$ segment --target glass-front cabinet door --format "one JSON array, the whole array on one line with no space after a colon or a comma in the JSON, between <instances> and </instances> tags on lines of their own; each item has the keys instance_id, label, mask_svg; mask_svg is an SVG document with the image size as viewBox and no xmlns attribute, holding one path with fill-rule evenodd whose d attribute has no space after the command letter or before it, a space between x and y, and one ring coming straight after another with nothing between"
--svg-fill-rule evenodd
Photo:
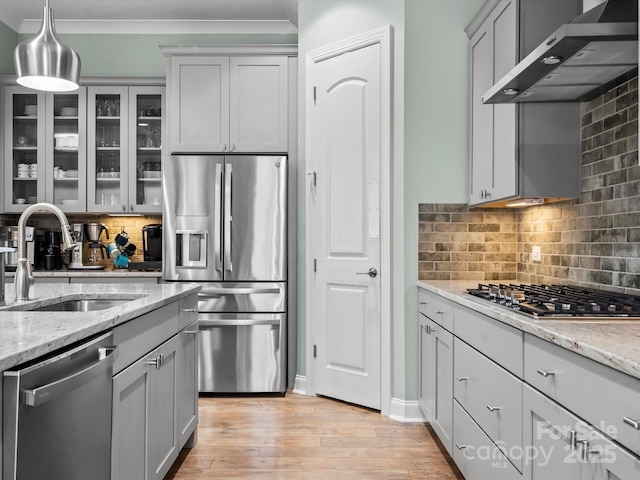
<instances>
[{"instance_id":1,"label":"glass-front cabinet door","mask_svg":"<svg viewBox=\"0 0 640 480\"><path fill-rule=\"evenodd\" d=\"M157 213L162 212L161 169L161 156L163 141L163 119L165 91L165 87L129 87L129 110L131 119L129 131L129 211L137 213Z\"/></svg>"},{"instance_id":2,"label":"glass-front cabinet door","mask_svg":"<svg viewBox=\"0 0 640 480\"><path fill-rule=\"evenodd\" d=\"M46 105L44 92L37 92L21 87L5 87L4 102L4 133L5 155L4 188L4 211L12 213L20 213L30 204L45 201L45 184L44 180L45 162L45 125Z\"/></svg>"},{"instance_id":3,"label":"glass-front cabinet door","mask_svg":"<svg viewBox=\"0 0 640 480\"><path fill-rule=\"evenodd\" d=\"M87 212L124 213L128 212L127 156L128 152L128 87L88 87L87 103L88 107L87 123L88 127L87 138L87 153L88 157L87 172Z\"/></svg>"},{"instance_id":4,"label":"glass-front cabinet door","mask_svg":"<svg viewBox=\"0 0 640 480\"><path fill-rule=\"evenodd\" d=\"M45 183L46 201L56 205L66 212L86 212L86 93L86 88L82 87L73 93L64 93L46 94L46 168Z\"/></svg>"}]
</instances>

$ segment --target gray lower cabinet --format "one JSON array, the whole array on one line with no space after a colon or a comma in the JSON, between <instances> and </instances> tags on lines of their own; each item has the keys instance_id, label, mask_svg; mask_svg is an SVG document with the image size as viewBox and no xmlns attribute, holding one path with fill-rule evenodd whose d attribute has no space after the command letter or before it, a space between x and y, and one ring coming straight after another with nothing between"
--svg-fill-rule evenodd
<instances>
[{"instance_id":1,"label":"gray lower cabinet","mask_svg":"<svg viewBox=\"0 0 640 480\"><path fill-rule=\"evenodd\" d=\"M176 356L180 341L179 336L175 336L114 377L114 405L112 459L112 479L162 479L179 453L177 429L177 360Z\"/></svg>"},{"instance_id":2,"label":"gray lower cabinet","mask_svg":"<svg viewBox=\"0 0 640 480\"><path fill-rule=\"evenodd\" d=\"M452 443L453 415L452 409L453 389L453 335L444 328L421 313L419 321L419 350L420 354L419 367L419 405L422 413L427 419L449 453L451 453Z\"/></svg>"},{"instance_id":3,"label":"gray lower cabinet","mask_svg":"<svg viewBox=\"0 0 640 480\"><path fill-rule=\"evenodd\" d=\"M197 406L198 397L197 382L197 295L180 300L179 305L173 304L117 327L115 337L121 349L120 361L133 362L118 371L113 378L113 408L111 480L160 480L164 478L183 446L195 446L195 429L198 421ZM158 341L163 343L149 351L150 345L158 345Z\"/></svg>"},{"instance_id":4,"label":"gray lower cabinet","mask_svg":"<svg viewBox=\"0 0 640 480\"><path fill-rule=\"evenodd\" d=\"M183 330L178 337L179 344L177 362L177 376L178 426L179 444L191 447L195 444L194 432L198 421L198 396L193 393L198 391L197 378L197 364L198 351L197 346L198 322L196 321Z\"/></svg>"},{"instance_id":5,"label":"gray lower cabinet","mask_svg":"<svg viewBox=\"0 0 640 480\"><path fill-rule=\"evenodd\" d=\"M510 326L434 293L419 289L419 406L467 480L637 480L640 476L640 380L564 348ZM430 315L444 320L451 329L451 333L426 315L431 307Z\"/></svg>"},{"instance_id":6,"label":"gray lower cabinet","mask_svg":"<svg viewBox=\"0 0 640 480\"><path fill-rule=\"evenodd\" d=\"M613 480L631 480L640 478L640 460L561 406L529 386L524 386L524 442L530 447L526 456L523 477L528 480L566 479Z\"/></svg>"}]
</instances>

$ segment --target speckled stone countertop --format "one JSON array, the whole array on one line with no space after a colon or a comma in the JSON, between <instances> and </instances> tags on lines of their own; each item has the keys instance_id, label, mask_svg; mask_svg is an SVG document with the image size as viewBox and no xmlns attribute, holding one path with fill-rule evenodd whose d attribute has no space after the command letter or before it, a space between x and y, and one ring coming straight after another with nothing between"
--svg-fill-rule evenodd
<instances>
[{"instance_id":1,"label":"speckled stone countertop","mask_svg":"<svg viewBox=\"0 0 640 480\"><path fill-rule=\"evenodd\" d=\"M471 281L418 281L418 286L439 295L526 332L551 342L640 379L640 320L583 320L566 318L550 320L536 319L502 306L476 298L466 293L466 288L476 288L479 283Z\"/></svg>"},{"instance_id":2,"label":"speckled stone countertop","mask_svg":"<svg viewBox=\"0 0 640 480\"><path fill-rule=\"evenodd\" d=\"M14 294L13 285L7 284L5 300L7 305L0 308L0 371L36 358L113 327L183 298L200 290L200 285L187 283L149 284L37 284L31 287L32 300L23 302L13 301ZM36 304L43 306L66 300L81 299L87 298L130 299L132 300L108 309L88 312L50 312L8 311L7 309L25 307Z\"/></svg>"}]
</instances>

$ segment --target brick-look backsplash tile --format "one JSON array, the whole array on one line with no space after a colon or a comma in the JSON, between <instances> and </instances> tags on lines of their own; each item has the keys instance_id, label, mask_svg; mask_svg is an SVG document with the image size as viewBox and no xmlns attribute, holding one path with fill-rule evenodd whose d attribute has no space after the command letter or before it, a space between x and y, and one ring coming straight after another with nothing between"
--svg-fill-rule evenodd
<instances>
[{"instance_id":1,"label":"brick-look backsplash tile","mask_svg":"<svg viewBox=\"0 0 640 480\"><path fill-rule=\"evenodd\" d=\"M481 281L512 280L516 279L516 252L515 248L516 216L514 211L470 211L466 204L420 204L419 209L419 263L418 274L420 280L446 280L469 279Z\"/></svg>"},{"instance_id":2,"label":"brick-look backsplash tile","mask_svg":"<svg viewBox=\"0 0 640 480\"><path fill-rule=\"evenodd\" d=\"M494 210L470 209L465 204L420 204L419 279L498 281L516 279L521 282L542 283L566 283L588 286L602 286L616 290L637 293L640 288L640 166L638 162L638 81L637 77L582 105L582 164L581 171L582 185L580 199L517 210L500 209ZM531 259L531 247L541 246L543 261L534 263ZM448 261L435 255L442 252L450 254Z\"/></svg>"}]
</instances>

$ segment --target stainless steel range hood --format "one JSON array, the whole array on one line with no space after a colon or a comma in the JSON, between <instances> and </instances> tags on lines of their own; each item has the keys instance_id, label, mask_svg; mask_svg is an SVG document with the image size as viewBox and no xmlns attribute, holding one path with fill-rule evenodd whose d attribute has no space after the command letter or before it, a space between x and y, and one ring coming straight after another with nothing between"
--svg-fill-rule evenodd
<instances>
[{"instance_id":1,"label":"stainless steel range hood","mask_svg":"<svg viewBox=\"0 0 640 480\"><path fill-rule=\"evenodd\" d=\"M580 102L590 100L617 84L621 77L625 78L638 69L638 4L636 0L608 0L560 27L482 96L483 103L556 102Z\"/></svg>"}]
</instances>

